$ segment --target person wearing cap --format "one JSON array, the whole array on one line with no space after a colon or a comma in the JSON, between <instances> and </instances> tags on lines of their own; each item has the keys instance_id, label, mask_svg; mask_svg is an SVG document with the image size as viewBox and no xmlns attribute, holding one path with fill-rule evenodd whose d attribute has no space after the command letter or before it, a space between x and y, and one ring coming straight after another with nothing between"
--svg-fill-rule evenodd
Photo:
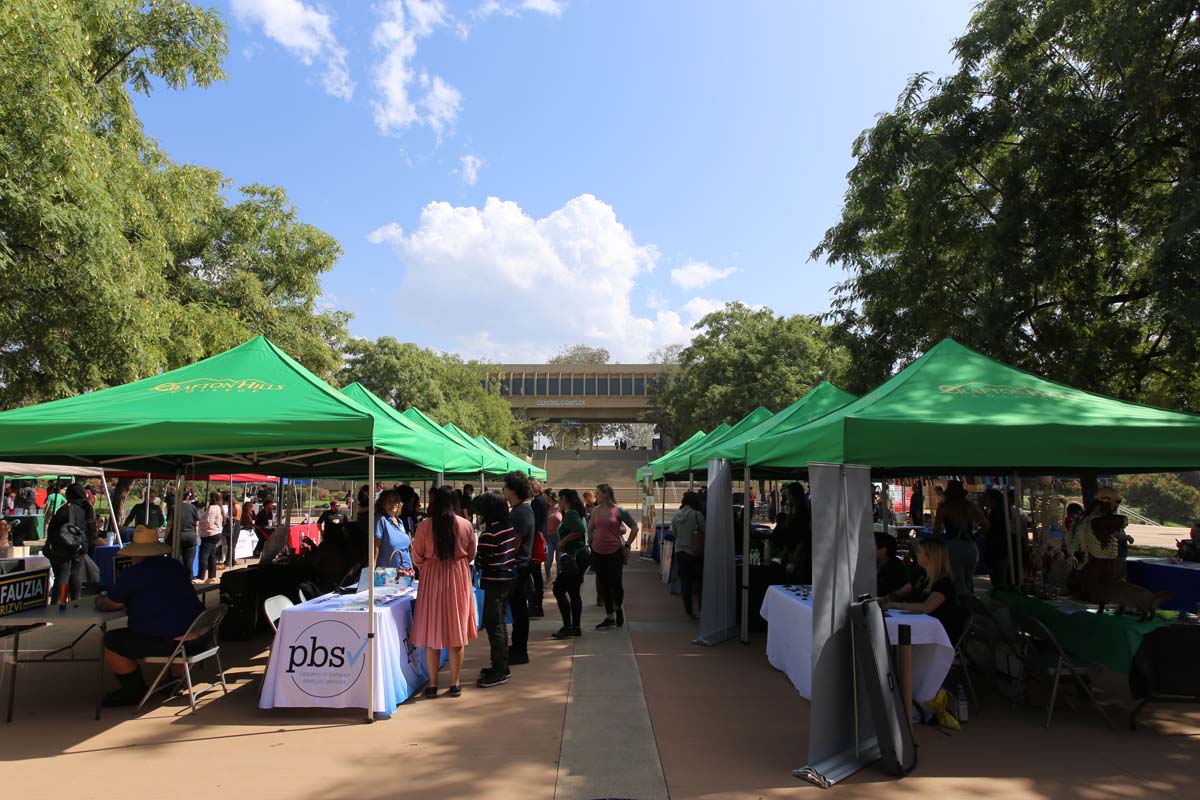
<instances>
[{"instance_id":1,"label":"person wearing cap","mask_svg":"<svg viewBox=\"0 0 1200 800\"><path fill-rule=\"evenodd\" d=\"M139 525L135 530L132 542L121 550L121 556L131 556L133 563L121 571L112 589L97 596L95 604L99 611L127 610L127 628L106 631L104 641L104 660L121 686L102 699L102 705L110 707L139 704L147 689L138 660L153 656L169 656L194 620L205 609L192 586L190 569L169 556L170 548L159 542L157 530Z\"/></svg>"},{"instance_id":2,"label":"person wearing cap","mask_svg":"<svg viewBox=\"0 0 1200 800\"><path fill-rule=\"evenodd\" d=\"M944 500L938 507L934 519L933 530L934 536L944 538L948 550L952 580L960 596L971 596L974 592L974 575L979 556L975 538L975 525L985 536L990 529L990 523L980 508L969 499L962 481L952 479L947 482L944 492Z\"/></svg>"}]
</instances>

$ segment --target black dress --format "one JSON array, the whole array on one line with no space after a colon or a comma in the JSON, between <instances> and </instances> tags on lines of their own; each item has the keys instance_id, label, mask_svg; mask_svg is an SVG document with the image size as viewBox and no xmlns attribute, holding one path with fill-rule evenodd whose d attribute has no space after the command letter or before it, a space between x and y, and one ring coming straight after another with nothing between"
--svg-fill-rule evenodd
<instances>
[{"instance_id":1,"label":"black dress","mask_svg":"<svg viewBox=\"0 0 1200 800\"><path fill-rule=\"evenodd\" d=\"M924 602L934 592L940 593L945 598L943 603L929 614L941 622L951 642L956 642L959 632L959 618L960 614L957 596L957 590L951 578L947 576L939 579L930 586L924 578L915 588L917 592L916 602Z\"/></svg>"}]
</instances>

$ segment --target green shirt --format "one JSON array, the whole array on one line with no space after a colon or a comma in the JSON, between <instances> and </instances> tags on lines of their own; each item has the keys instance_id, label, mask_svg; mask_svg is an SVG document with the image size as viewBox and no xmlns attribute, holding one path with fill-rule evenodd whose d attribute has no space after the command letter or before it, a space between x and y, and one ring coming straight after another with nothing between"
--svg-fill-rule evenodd
<instances>
[{"instance_id":1,"label":"green shirt","mask_svg":"<svg viewBox=\"0 0 1200 800\"><path fill-rule=\"evenodd\" d=\"M563 552L573 554L580 549L587 547L587 526L581 516L574 510L567 510L558 528L558 534L560 542L570 534L579 533L580 537L563 545Z\"/></svg>"},{"instance_id":2,"label":"green shirt","mask_svg":"<svg viewBox=\"0 0 1200 800\"><path fill-rule=\"evenodd\" d=\"M44 512L47 518L51 517L56 511L67 503L65 496L61 493L50 493L47 496Z\"/></svg>"}]
</instances>

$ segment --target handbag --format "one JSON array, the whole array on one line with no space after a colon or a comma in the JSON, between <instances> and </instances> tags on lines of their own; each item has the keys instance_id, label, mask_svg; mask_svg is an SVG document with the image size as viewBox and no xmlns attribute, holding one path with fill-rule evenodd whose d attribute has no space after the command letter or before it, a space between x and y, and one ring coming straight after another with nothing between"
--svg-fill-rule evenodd
<instances>
[{"instance_id":1,"label":"handbag","mask_svg":"<svg viewBox=\"0 0 1200 800\"><path fill-rule=\"evenodd\" d=\"M547 543L544 535L539 531L536 536L532 545L531 561L538 563L543 563L546 561Z\"/></svg>"},{"instance_id":2,"label":"handbag","mask_svg":"<svg viewBox=\"0 0 1200 800\"><path fill-rule=\"evenodd\" d=\"M697 558L702 558L704 554L705 538L705 533L699 528L697 519L697 527L692 536L692 543L691 548L693 555ZM699 515L693 508L692 515Z\"/></svg>"}]
</instances>

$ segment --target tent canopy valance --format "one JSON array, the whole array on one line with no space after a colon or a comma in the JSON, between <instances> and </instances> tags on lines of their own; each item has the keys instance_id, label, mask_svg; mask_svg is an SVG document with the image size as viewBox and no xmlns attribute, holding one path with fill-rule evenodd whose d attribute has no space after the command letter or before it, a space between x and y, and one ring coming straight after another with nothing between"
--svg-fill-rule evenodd
<instances>
[{"instance_id":1,"label":"tent canopy valance","mask_svg":"<svg viewBox=\"0 0 1200 800\"><path fill-rule=\"evenodd\" d=\"M1176 471L1200 468L1200 417L1113 399L1050 381L983 356L947 338L872 392L801 427L747 442L747 463L756 472L805 470L809 462L867 464L879 473L896 475L953 474L965 471L1025 474Z\"/></svg>"},{"instance_id":2,"label":"tent canopy valance","mask_svg":"<svg viewBox=\"0 0 1200 800\"><path fill-rule=\"evenodd\" d=\"M210 474L255 471L268 466L272 472L297 477L366 473L368 454L375 449L378 463L426 475L437 473L437 453L430 452L426 440L399 426L380 422L364 408L341 394L261 336L228 351L168 373L79 396L0 413L0 458L18 462L59 462L64 465L155 473L174 472Z\"/></svg>"},{"instance_id":3,"label":"tent canopy valance","mask_svg":"<svg viewBox=\"0 0 1200 800\"><path fill-rule=\"evenodd\" d=\"M510 471L519 471L531 477L543 481L548 477L545 470L534 465L525 459L500 446L482 434L472 438L482 447L487 448L507 459L510 465Z\"/></svg>"},{"instance_id":4,"label":"tent canopy valance","mask_svg":"<svg viewBox=\"0 0 1200 800\"><path fill-rule=\"evenodd\" d=\"M691 448L706 437L708 433L701 431L697 431L690 436L686 440L657 458L652 460L642 467L638 468L636 475L639 482L653 478L654 467L663 463L667 460L676 457L679 453Z\"/></svg>"},{"instance_id":5,"label":"tent canopy valance","mask_svg":"<svg viewBox=\"0 0 1200 800\"><path fill-rule=\"evenodd\" d=\"M779 412L738 434L732 433L710 447L706 444L701 450L709 458L723 458L738 466L745 464L746 448L749 442L797 428L823 416L855 400L856 396L829 383L823 381L802 397Z\"/></svg>"}]
</instances>

